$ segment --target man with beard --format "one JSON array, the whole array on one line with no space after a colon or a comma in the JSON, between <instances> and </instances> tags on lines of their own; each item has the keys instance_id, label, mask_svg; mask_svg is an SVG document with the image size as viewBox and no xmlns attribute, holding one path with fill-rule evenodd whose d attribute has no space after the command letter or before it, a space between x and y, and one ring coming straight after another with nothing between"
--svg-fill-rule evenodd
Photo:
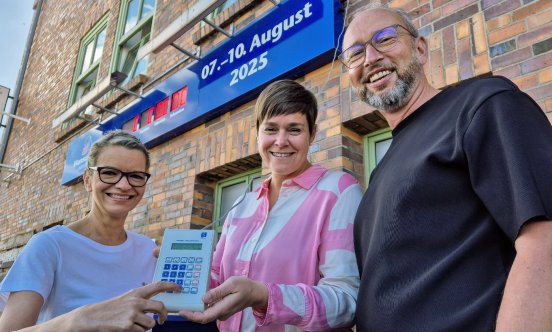
<instances>
[{"instance_id":1,"label":"man with beard","mask_svg":"<svg viewBox=\"0 0 552 332\"><path fill-rule=\"evenodd\" d=\"M397 9L371 8L358 13L351 22L344 37L341 59L348 68L352 84L362 100L382 112L392 130L393 141L385 156L373 172L355 220L355 246L361 279L357 308L357 331L474 331L552 331L552 192L552 129L545 115L536 103L507 79L500 77L472 80L440 92L429 85L423 70L428 56L427 42L416 30L405 13Z\"/></svg>"}]
</instances>

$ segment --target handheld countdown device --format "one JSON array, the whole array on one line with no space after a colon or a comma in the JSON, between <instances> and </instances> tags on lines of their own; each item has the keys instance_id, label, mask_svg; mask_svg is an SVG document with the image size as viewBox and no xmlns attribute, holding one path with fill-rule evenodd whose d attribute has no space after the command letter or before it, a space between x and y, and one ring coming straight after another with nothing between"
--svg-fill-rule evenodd
<instances>
[{"instance_id":1,"label":"handheld countdown device","mask_svg":"<svg viewBox=\"0 0 552 332\"><path fill-rule=\"evenodd\" d=\"M204 311L204 305L202 298L208 287L214 241L214 230L165 229L163 240L158 259L154 275L153 281L165 281L174 282L180 285L182 289L180 293L174 292L166 292L155 295L153 299L163 302L166 308L170 312L177 312L184 309L195 311Z\"/></svg>"}]
</instances>

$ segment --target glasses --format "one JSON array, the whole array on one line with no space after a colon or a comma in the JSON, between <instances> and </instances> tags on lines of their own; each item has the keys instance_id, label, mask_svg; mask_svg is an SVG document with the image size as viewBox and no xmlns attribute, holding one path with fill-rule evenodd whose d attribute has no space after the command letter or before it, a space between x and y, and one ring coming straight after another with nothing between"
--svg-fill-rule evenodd
<instances>
[{"instance_id":1,"label":"glasses","mask_svg":"<svg viewBox=\"0 0 552 332\"><path fill-rule=\"evenodd\" d=\"M400 24L396 24L391 26L383 28L375 33L370 40L363 44L355 44L343 51L339 57L343 64L350 69L353 69L359 66L364 62L366 53L366 47L370 45L379 52L384 53L389 51L397 44L399 32L398 29L400 27L407 31L411 36L416 37L414 34Z\"/></svg>"},{"instance_id":2,"label":"glasses","mask_svg":"<svg viewBox=\"0 0 552 332\"><path fill-rule=\"evenodd\" d=\"M119 182L124 175L126 177L129 184L134 187L143 187L147 182L151 175L151 174L144 172L124 172L119 170L115 168L107 167L88 167L88 169L97 171L99 176L100 181L107 184L115 184Z\"/></svg>"}]
</instances>

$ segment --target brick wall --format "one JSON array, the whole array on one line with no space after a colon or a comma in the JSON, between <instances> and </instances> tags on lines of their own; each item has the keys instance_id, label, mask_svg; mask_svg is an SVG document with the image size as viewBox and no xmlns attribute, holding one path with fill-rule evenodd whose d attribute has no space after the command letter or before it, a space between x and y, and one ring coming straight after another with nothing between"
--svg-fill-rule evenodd
<instances>
[{"instance_id":1,"label":"brick wall","mask_svg":"<svg viewBox=\"0 0 552 332\"><path fill-rule=\"evenodd\" d=\"M60 181L70 136L56 143L50 123L66 108L81 39L105 13L109 15L107 38L100 67L100 80L108 76L121 1L99 1L45 0L37 29L21 94L18 114L33 119L30 126L15 120L4 162L8 164L22 163L25 167L22 176L9 176L9 181L0 183L0 260L5 268L30 234L56 222L70 223L83 217L89 207L89 199L81 183L61 187ZM389 4L401 7L410 13L429 43L430 59L425 69L431 83L440 88L471 77L492 73L509 77L539 103L552 122L552 0L393 0ZM256 133L253 113L254 101L250 101L220 116L152 149L152 177L141 203L127 218L128 228L160 240L165 227L201 227L212 220L213 198L216 181L262 166L256 150ZM337 63L326 65L298 79L317 95L320 107L317 136L310 150L310 160L330 168L343 169L357 176L364 185L363 135L388 126L382 116L358 100L352 90L345 68ZM188 63L182 61L186 56L169 46L160 53L149 55L149 66L141 87L146 91ZM227 29L238 31L273 6L269 0L240 0L215 20ZM199 45L204 52L227 38L200 25L176 41L179 46L193 51ZM194 2L190 1L158 1L153 26L154 37ZM134 99L123 94L104 98L100 103L121 109ZM368 0L350 0L349 16L369 4ZM79 135L92 127L84 122L73 135ZM0 172L0 180L8 177L8 173Z\"/></svg>"}]
</instances>

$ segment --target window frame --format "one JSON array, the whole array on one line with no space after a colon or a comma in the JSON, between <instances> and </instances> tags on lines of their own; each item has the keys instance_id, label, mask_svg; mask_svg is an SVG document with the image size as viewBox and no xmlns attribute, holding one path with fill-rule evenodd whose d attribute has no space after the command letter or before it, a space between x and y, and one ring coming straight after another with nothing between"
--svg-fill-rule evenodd
<instances>
[{"instance_id":1,"label":"window frame","mask_svg":"<svg viewBox=\"0 0 552 332\"><path fill-rule=\"evenodd\" d=\"M228 178L218 181L215 187L215 191L213 207L213 227L220 235L225 220L221 220L220 223L214 223L221 217L222 197L222 192L224 188L243 182L246 182L247 188L247 192L251 192L252 188L251 187L254 179L258 178L262 178L262 168L257 168L252 170L232 176Z\"/></svg>"},{"instance_id":2,"label":"window frame","mask_svg":"<svg viewBox=\"0 0 552 332\"><path fill-rule=\"evenodd\" d=\"M205 17L210 21L213 22L215 18L216 17L234 4L238 2L238 0L226 0L226 1L216 8L210 13ZM203 21L201 21L201 27L206 26L206 23Z\"/></svg>"},{"instance_id":3,"label":"window frame","mask_svg":"<svg viewBox=\"0 0 552 332\"><path fill-rule=\"evenodd\" d=\"M138 33L140 33L147 24L150 24L150 30L146 39L145 36L141 36L139 43L128 49L140 48L151 39L154 24L155 14L157 6L157 0L154 1L154 7L151 13L146 16L139 19L136 23L129 31L125 33L125 26L128 18L127 13L131 0L123 0L121 3L114 44L113 55L111 59L110 72L121 71L118 67L125 65L120 63L122 54L123 45ZM124 85L134 77L135 77L135 72L139 62L147 58L147 56L142 59L137 60L135 59L126 79L120 84ZM141 16L144 6L144 0L137 0L140 1L138 16L139 18ZM146 71L148 65L146 64Z\"/></svg>"},{"instance_id":4,"label":"window frame","mask_svg":"<svg viewBox=\"0 0 552 332\"><path fill-rule=\"evenodd\" d=\"M388 128L383 128L364 136L364 154L365 176L366 186L368 186L369 179L372 172L377 165L376 146L377 143L388 139L392 139L392 132L391 128L387 127Z\"/></svg>"},{"instance_id":5,"label":"window frame","mask_svg":"<svg viewBox=\"0 0 552 332\"><path fill-rule=\"evenodd\" d=\"M77 58L77 64L75 67L73 78L70 91L68 105L70 107L87 93L77 98L78 91L80 86L90 86L90 90L96 85L98 78L104 50L106 45L109 19L109 13L101 18L86 34L81 40L79 48L79 52ZM97 45L98 37L103 31L105 31L106 35L102 52L102 54L95 62L91 63L87 69L83 71L84 61L86 55L87 47L90 43L94 43L92 58L93 61L95 54ZM91 75L96 71L95 76L90 83L82 84Z\"/></svg>"}]
</instances>

